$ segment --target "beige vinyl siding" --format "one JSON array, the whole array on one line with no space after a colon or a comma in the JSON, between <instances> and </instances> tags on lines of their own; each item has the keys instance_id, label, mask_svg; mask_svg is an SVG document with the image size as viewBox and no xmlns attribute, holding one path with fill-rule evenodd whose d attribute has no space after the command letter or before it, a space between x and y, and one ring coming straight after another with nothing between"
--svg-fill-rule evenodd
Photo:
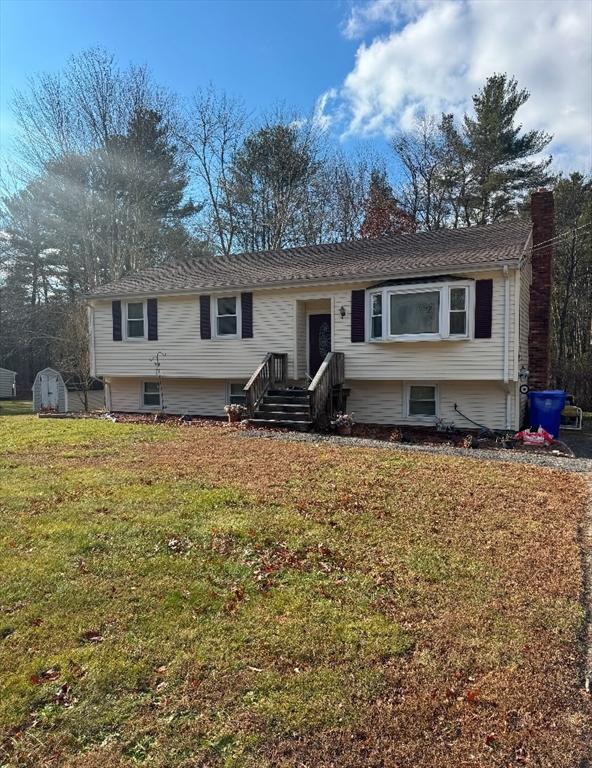
<instances>
[{"instance_id":1,"label":"beige vinyl siding","mask_svg":"<svg viewBox=\"0 0 592 768\"><path fill-rule=\"evenodd\" d=\"M206 379L162 379L162 391L166 412L173 414L188 414L220 417L224 416L224 406L227 402L227 386L225 381ZM147 380L154 380L154 377L136 378L111 378L108 382L110 389L110 401L109 406L112 411L134 412L159 410L156 408L143 406L142 399L142 381Z\"/></svg>"},{"instance_id":2,"label":"beige vinyl siding","mask_svg":"<svg viewBox=\"0 0 592 768\"><path fill-rule=\"evenodd\" d=\"M13 398L15 393L14 391L16 374L15 372L4 368L0 368L0 399L5 398Z\"/></svg>"},{"instance_id":3,"label":"beige vinyl siding","mask_svg":"<svg viewBox=\"0 0 592 768\"><path fill-rule=\"evenodd\" d=\"M454 403L469 418L489 428L502 430L506 428L506 390L501 382L467 381L441 381L436 383L438 388L439 417L448 422L452 422L460 429L471 429L477 427L462 417L454 409ZM356 380L350 382L351 390L347 403L347 411L354 414L354 420L359 423L392 424L424 424L427 422L405 417L406 405L404 399L406 395L406 385L414 382L394 381L368 381ZM512 418L512 411L510 417L510 425Z\"/></svg>"},{"instance_id":4,"label":"beige vinyl siding","mask_svg":"<svg viewBox=\"0 0 592 768\"><path fill-rule=\"evenodd\" d=\"M197 295L158 297L158 341L112 342L111 301L96 301L94 312L96 366L97 376L154 376L154 366L150 359L159 350L167 353L162 362L162 374L169 378L193 377L202 379L247 380L267 352L288 353L290 377L301 378L306 368L306 302L328 299L332 308L333 350L345 352L346 379L351 380L460 379L473 380L480 379L501 380L503 376L504 279L501 270L494 273L466 273L466 277L478 279L489 278L494 279L492 338L466 341L371 343L351 344L351 289L369 287L369 282L338 286L319 286L309 290L284 288L254 291L253 296L253 317L254 339L199 339L199 299ZM513 346L515 280L511 274L508 281L510 320L509 376L515 377ZM347 311L343 319L338 312L341 306Z\"/></svg>"},{"instance_id":5,"label":"beige vinyl siding","mask_svg":"<svg viewBox=\"0 0 592 768\"><path fill-rule=\"evenodd\" d=\"M292 302L295 313L295 320L296 334L294 354L294 367L292 375L296 380L303 380L308 366L306 357L307 341L307 324L306 303L302 301Z\"/></svg>"}]
</instances>

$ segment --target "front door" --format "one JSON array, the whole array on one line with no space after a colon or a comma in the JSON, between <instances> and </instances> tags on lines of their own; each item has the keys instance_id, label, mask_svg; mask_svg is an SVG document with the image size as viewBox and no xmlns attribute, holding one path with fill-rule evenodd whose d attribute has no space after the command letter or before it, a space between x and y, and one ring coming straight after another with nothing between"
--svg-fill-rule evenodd
<instances>
[{"instance_id":1,"label":"front door","mask_svg":"<svg viewBox=\"0 0 592 768\"><path fill-rule=\"evenodd\" d=\"M58 404L58 377L53 374L46 373L42 374L41 385L41 393L42 407L47 408L56 409Z\"/></svg>"},{"instance_id":2,"label":"front door","mask_svg":"<svg viewBox=\"0 0 592 768\"><path fill-rule=\"evenodd\" d=\"M331 314L312 314L308 316L309 320L309 376L314 377L325 357L331 350Z\"/></svg>"}]
</instances>

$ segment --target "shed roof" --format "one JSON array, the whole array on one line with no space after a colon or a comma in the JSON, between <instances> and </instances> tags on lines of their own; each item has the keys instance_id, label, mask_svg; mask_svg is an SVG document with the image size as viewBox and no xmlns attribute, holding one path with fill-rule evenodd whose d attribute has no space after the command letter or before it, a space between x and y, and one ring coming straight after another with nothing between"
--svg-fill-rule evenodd
<instances>
[{"instance_id":1,"label":"shed roof","mask_svg":"<svg viewBox=\"0 0 592 768\"><path fill-rule=\"evenodd\" d=\"M64 371L48 366L38 371L35 377L35 379L43 373L50 372L59 375L69 391L78 391L84 389L77 374ZM104 389L104 383L101 379L94 377L90 377L90 383L86 390L89 391L100 390Z\"/></svg>"},{"instance_id":2,"label":"shed roof","mask_svg":"<svg viewBox=\"0 0 592 768\"><path fill-rule=\"evenodd\" d=\"M102 285L91 293L90 298L200 291L244 287L260 287L298 283L387 277L425 271L513 263L520 259L529 237L531 224L515 218L506 222L474 227L442 230L285 249L245 253L172 262L128 275L117 281Z\"/></svg>"}]
</instances>

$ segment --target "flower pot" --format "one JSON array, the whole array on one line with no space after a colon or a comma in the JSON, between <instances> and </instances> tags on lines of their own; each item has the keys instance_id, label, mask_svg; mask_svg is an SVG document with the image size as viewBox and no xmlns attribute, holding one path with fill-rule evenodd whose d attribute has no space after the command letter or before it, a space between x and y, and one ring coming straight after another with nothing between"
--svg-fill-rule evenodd
<instances>
[{"instance_id":1,"label":"flower pot","mask_svg":"<svg viewBox=\"0 0 592 768\"><path fill-rule=\"evenodd\" d=\"M341 436L351 436L352 432L352 426L350 425L343 425L337 427L337 433Z\"/></svg>"},{"instance_id":2,"label":"flower pot","mask_svg":"<svg viewBox=\"0 0 592 768\"><path fill-rule=\"evenodd\" d=\"M236 423L240 421L242 416L238 413L232 412L230 412L226 415L228 415L228 422L231 423Z\"/></svg>"}]
</instances>

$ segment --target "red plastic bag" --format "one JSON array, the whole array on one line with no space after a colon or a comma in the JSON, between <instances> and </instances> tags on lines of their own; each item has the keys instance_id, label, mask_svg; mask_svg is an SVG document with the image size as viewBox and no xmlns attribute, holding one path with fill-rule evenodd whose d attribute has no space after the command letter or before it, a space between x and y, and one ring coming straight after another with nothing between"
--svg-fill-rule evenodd
<instances>
[{"instance_id":1,"label":"red plastic bag","mask_svg":"<svg viewBox=\"0 0 592 768\"><path fill-rule=\"evenodd\" d=\"M553 436L540 426L537 431L533 432L529 429L516 433L515 439L522 441L524 445L541 446L552 444L554 440Z\"/></svg>"}]
</instances>

